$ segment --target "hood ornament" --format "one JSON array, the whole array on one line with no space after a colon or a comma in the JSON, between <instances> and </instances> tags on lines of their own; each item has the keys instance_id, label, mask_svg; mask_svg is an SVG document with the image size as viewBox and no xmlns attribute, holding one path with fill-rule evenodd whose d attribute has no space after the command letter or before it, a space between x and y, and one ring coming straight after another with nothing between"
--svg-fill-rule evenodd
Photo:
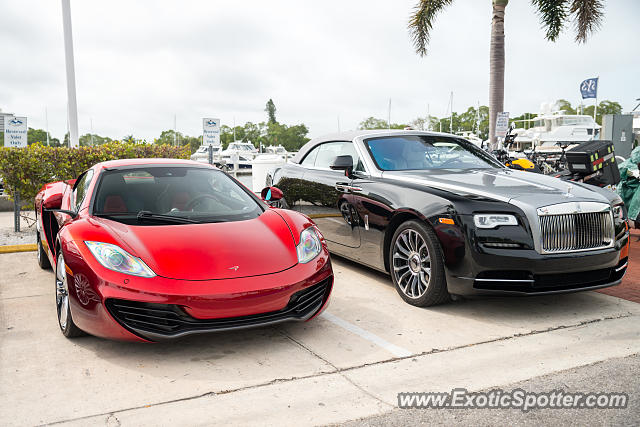
<instances>
[{"instance_id":1,"label":"hood ornament","mask_svg":"<svg viewBox=\"0 0 640 427\"><path fill-rule=\"evenodd\" d=\"M574 193L573 195L571 192L573 188L573 186L572 184L568 184L567 187L567 192L563 195L568 198L574 197Z\"/></svg>"},{"instance_id":2,"label":"hood ornament","mask_svg":"<svg viewBox=\"0 0 640 427\"><path fill-rule=\"evenodd\" d=\"M230 267L227 269L237 271L239 268L239 266L235 265L237 266Z\"/></svg>"}]
</instances>

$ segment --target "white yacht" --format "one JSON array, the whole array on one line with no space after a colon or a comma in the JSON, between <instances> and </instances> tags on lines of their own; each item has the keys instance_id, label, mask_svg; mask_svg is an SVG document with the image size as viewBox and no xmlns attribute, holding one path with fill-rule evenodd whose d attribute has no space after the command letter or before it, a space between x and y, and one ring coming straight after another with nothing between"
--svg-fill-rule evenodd
<instances>
[{"instance_id":1,"label":"white yacht","mask_svg":"<svg viewBox=\"0 0 640 427\"><path fill-rule=\"evenodd\" d=\"M512 131L518 134L515 140L515 144L512 149L518 151L530 150L534 148L538 151L542 150L547 151L554 151L559 148L555 145L559 142L577 143L599 138L599 133L601 126L597 124L591 116L583 115L564 114L563 112L556 112L548 114L542 114L532 119L523 121L531 123L533 126L528 129L519 128Z\"/></svg>"},{"instance_id":2,"label":"white yacht","mask_svg":"<svg viewBox=\"0 0 640 427\"><path fill-rule=\"evenodd\" d=\"M235 141L230 143L227 149L222 151L220 155L222 162L228 165L233 165L235 155L237 155L239 168L246 169L251 168L251 162L257 154L257 150L253 144L249 142Z\"/></svg>"},{"instance_id":3,"label":"white yacht","mask_svg":"<svg viewBox=\"0 0 640 427\"><path fill-rule=\"evenodd\" d=\"M267 154L274 154L278 155L285 156L289 154L285 148L281 145L276 145L274 146L268 146L264 147L264 153Z\"/></svg>"}]
</instances>

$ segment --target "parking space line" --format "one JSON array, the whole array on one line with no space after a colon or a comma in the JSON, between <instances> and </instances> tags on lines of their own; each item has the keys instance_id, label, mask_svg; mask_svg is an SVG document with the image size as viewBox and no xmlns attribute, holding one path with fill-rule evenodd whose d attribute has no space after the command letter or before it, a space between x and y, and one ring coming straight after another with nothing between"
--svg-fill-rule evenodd
<instances>
[{"instance_id":1,"label":"parking space line","mask_svg":"<svg viewBox=\"0 0 640 427\"><path fill-rule=\"evenodd\" d=\"M325 319L379 346L383 348L392 354L397 357L407 357L412 355L413 353L408 350L390 343L382 338L355 325L347 321L325 311L321 316Z\"/></svg>"}]
</instances>

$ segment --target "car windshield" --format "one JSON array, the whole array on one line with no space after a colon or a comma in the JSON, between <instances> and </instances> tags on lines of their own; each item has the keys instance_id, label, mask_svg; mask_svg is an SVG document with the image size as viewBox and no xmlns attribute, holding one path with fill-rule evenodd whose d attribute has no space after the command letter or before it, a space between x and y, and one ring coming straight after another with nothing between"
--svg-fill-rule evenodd
<instances>
[{"instance_id":1,"label":"car windshield","mask_svg":"<svg viewBox=\"0 0 640 427\"><path fill-rule=\"evenodd\" d=\"M223 172L214 169L184 166L145 166L138 168L129 168L103 172L94 198L94 215L130 224L151 225L202 222L223 222L247 220L258 217L263 211L261 205L239 184ZM170 217L162 219L160 215Z\"/></svg>"},{"instance_id":2,"label":"car windshield","mask_svg":"<svg viewBox=\"0 0 640 427\"><path fill-rule=\"evenodd\" d=\"M397 136L381 137L369 139L365 142L372 157L379 169L387 171L410 170L456 169L475 169L498 168L503 167L492 156L468 142L460 139L436 136L408 135L406 136Z\"/></svg>"}]
</instances>

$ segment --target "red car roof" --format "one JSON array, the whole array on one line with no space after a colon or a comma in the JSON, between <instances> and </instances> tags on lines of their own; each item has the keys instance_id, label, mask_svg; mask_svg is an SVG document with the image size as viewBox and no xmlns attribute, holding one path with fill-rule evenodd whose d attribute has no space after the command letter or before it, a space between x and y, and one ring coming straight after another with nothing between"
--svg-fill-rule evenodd
<instances>
[{"instance_id":1,"label":"red car roof","mask_svg":"<svg viewBox=\"0 0 640 427\"><path fill-rule=\"evenodd\" d=\"M112 160L99 163L95 166L102 168L108 168L124 166L145 165L170 164L173 165L193 165L202 166L207 164L190 160L178 159L156 158L135 158L133 159L124 159Z\"/></svg>"}]
</instances>

